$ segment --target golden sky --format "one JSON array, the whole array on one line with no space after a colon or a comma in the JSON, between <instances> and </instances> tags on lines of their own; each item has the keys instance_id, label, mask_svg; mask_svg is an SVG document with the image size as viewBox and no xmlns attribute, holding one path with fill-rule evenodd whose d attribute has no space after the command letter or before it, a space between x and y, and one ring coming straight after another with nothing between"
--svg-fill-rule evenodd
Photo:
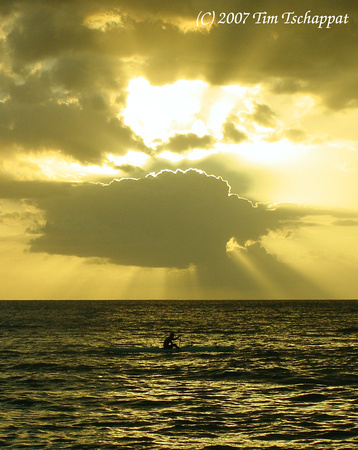
<instances>
[{"instance_id":1,"label":"golden sky","mask_svg":"<svg viewBox=\"0 0 358 450\"><path fill-rule=\"evenodd\" d=\"M185 299L358 298L358 26L358 10L354 2L343 0L308 1L250 0L8 0L0 5L0 299Z\"/></svg>"}]
</instances>

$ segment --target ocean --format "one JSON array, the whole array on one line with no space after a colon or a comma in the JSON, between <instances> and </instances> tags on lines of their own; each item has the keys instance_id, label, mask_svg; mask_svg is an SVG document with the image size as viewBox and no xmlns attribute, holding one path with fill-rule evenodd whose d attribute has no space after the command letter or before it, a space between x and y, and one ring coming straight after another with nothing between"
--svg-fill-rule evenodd
<instances>
[{"instance_id":1,"label":"ocean","mask_svg":"<svg viewBox=\"0 0 358 450\"><path fill-rule=\"evenodd\" d=\"M0 361L0 447L15 449L196 449L358 449L358 301L26 301L1 301L0 306L0 332L1 336ZM126 347L160 347L170 330L181 334L180 345L235 345L234 351L229 353L204 352L190 353L141 353L129 354L112 351Z\"/></svg>"}]
</instances>

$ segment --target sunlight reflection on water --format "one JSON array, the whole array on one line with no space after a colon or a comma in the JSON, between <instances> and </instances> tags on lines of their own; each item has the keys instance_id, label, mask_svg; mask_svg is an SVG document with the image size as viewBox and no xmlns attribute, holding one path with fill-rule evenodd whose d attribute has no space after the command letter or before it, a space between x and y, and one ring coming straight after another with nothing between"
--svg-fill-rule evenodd
<instances>
[{"instance_id":1,"label":"sunlight reflection on water","mask_svg":"<svg viewBox=\"0 0 358 450\"><path fill-rule=\"evenodd\" d=\"M25 446L47 448L106 448L201 449L222 445L238 448L337 449L356 449L358 436L357 353L358 302L171 302L26 302L0 302L2 344L0 365L1 399L0 445L15 448ZM161 345L166 333L172 329L183 332L182 344L193 342L198 345L236 345L233 353L113 354L111 347Z\"/></svg>"}]
</instances>

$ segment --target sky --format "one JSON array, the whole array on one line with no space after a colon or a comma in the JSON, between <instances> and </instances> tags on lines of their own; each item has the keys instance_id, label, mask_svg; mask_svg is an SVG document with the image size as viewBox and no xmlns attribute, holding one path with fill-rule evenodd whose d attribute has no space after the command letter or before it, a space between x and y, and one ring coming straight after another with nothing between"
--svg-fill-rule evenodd
<instances>
[{"instance_id":1,"label":"sky","mask_svg":"<svg viewBox=\"0 0 358 450\"><path fill-rule=\"evenodd\" d=\"M358 7L348 0L246 0L7 0L0 5L0 299L358 299Z\"/></svg>"}]
</instances>

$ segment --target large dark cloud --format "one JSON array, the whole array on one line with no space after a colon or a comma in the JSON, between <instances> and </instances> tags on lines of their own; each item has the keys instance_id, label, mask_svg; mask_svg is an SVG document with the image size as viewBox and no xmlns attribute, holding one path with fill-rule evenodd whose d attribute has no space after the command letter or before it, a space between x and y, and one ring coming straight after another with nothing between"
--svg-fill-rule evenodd
<instances>
[{"instance_id":1,"label":"large dark cloud","mask_svg":"<svg viewBox=\"0 0 358 450\"><path fill-rule=\"evenodd\" d=\"M103 257L120 264L156 267L173 267L182 268L224 255L226 250L226 244L233 235L243 246L248 239L256 240L266 232L266 227L277 227L276 215L261 206L255 207L247 200L234 196L228 196L228 185L220 179L193 171L182 172L163 172L156 176L149 176L140 180L128 179L114 182L107 186L90 184L75 186L70 196L65 196L56 200L45 199L38 201L38 206L46 212L47 222L43 235L33 242L33 249L56 253Z\"/></svg>"},{"instance_id":2,"label":"large dark cloud","mask_svg":"<svg viewBox=\"0 0 358 450\"><path fill-rule=\"evenodd\" d=\"M310 213L293 206L282 208L270 208L262 204L252 204L249 200L231 194L227 183L221 179L193 170L183 172L164 171L156 175L140 179L125 179L113 182L109 185L91 184L73 185L70 190L56 196L37 198L35 204L44 212L46 223L39 236L32 241L31 250L37 252L102 258L116 264L146 267L186 268L196 266L202 285L216 285L231 286L237 288L256 289L259 283L246 266L237 266L227 252L229 240L246 259L259 268L260 273L278 283L297 283L303 280L290 269L267 253L260 243L262 237L270 231L298 225L302 217Z\"/></svg>"}]
</instances>

